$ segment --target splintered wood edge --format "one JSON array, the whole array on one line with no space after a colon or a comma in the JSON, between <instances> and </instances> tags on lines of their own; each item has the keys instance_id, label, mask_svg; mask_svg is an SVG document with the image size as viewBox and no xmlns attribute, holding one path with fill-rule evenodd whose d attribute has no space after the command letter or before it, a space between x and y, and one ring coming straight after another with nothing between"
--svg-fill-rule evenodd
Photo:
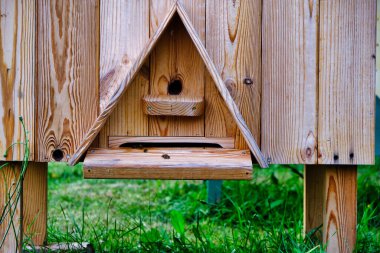
<instances>
[{"instance_id":1,"label":"splintered wood edge","mask_svg":"<svg viewBox=\"0 0 380 253\"><path fill-rule=\"evenodd\" d=\"M204 97L186 97L174 95L171 96L149 95L142 98L143 110L145 114L158 116L162 115L173 116L199 116L203 115L204 111Z\"/></svg>"},{"instance_id":2,"label":"splintered wood edge","mask_svg":"<svg viewBox=\"0 0 380 253\"><path fill-rule=\"evenodd\" d=\"M131 143L214 143L219 145L223 148L229 149L233 149L235 145L234 142L234 138L232 137L210 138L212 137L136 137L114 136L109 136L109 148L119 148L122 144Z\"/></svg>"}]
</instances>

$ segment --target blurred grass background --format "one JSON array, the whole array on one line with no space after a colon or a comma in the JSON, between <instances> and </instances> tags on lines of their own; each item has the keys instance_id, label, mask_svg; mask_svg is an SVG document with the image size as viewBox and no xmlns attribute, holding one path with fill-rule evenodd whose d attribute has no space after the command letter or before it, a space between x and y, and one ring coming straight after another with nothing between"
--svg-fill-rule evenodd
<instances>
[{"instance_id":1,"label":"blurred grass background","mask_svg":"<svg viewBox=\"0 0 380 253\"><path fill-rule=\"evenodd\" d=\"M97 252L324 252L324 246L309 235L303 236L303 166L273 166L268 169L255 168L252 181L224 181L223 186L223 193L221 202L215 205L210 205L205 202L207 198L206 184L202 181L124 180L82 180L82 166L69 167L61 163L51 163L49 166L48 243L71 242L90 242ZM380 203L380 158L377 158L375 166L359 166L358 175L358 203L357 252L380 252Z\"/></svg>"}]
</instances>

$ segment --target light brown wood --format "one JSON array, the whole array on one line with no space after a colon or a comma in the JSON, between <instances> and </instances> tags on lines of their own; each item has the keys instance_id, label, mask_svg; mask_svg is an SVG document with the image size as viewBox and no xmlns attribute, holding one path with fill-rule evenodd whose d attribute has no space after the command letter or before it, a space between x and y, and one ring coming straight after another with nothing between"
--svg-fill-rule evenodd
<instances>
[{"instance_id":1,"label":"light brown wood","mask_svg":"<svg viewBox=\"0 0 380 253\"><path fill-rule=\"evenodd\" d=\"M111 97L106 96L108 102L104 102L105 105L97 118L93 123L90 129L82 139L81 143L72 157L69 162L70 166L76 164L94 140L115 108L120 99L136 76L151 52L160 37L165 30L166 27L176 11L176 5L173 5L166 17L154 34L149 40L131 67L132 62L125 56L119 66L116 67L114 76L110 79L105 80L108 84L102 85L105 87L110 87L114 92Z\"/></svg>"},{"instance_id":2,"label":"light brown wood","mask_svg":"<svg viewBox=\"0 0 380 253\"><path fill-rule=\"evenodd\" d=\"M35 92L34 94L35 84L34 80L35 74L35 5L34 0L1 0L0 5L0 84L1 88L0 93L0 160L16 160L21 161L24 157L24 149L23 145L16 145L8 153L6 157L2 156L11 144L25 141L23 129L19 117L23 117L30 142L30 160L34 160L35 106Z\"/></svg>"},{"instance_id":3,"label":"light brown wood","mask_svg":"<svg viewBox=\"0 0 380 253\"><path fill-rule=\"evenodd\" d=\"M38 21L37 30L38 41L37 46L37 63L38 73L37 80L38 84L37 137L36 148L38 161L52 161L52 154L55 149L60 149L63 153L62 161L67 161L78 147L82 139L96 118L98 111L98 72L98 38L99 4L97 0L74 1L42 0L37 2Z\"/></svg>"},{"instance_id":4,"label":"light brown wood","mask_svg":"<svg viewBox=\"0 0 380 253\"><path fill-rule=\"evenodd\" d=\"M181 4L178 1L171 9L164 21L160 26L153 37L149 41L129 72L109 103L96 120L87 134L83 139L81 144L69 162L70 166L78 162L80 158L91 144L105 123L110 114L118 103L120 97L128 87L145 60L158 40L175 13L178 13L191 38L206 66L230 112L232 116L244 137L251 151L257 160L261 167L267 167L268 165L238 108L226 87L215 66L209 56L202 42L197 35L186 12Z\"/></svg>"},{"instance_id":5,"label":"light brown wood","mask_svg":"<svg viewBox=\"0 0 380 253\"><path fill-rule=\"evenodd\" d=\"M292 0L288 1L269 0L263 2L263 59L262 63L263 71L262 118L262 150L269 162L277 164L313 164L317 162L317 111L318 43L318 26L319 0L303 1Z\"/></svg>"},{"instance_id":6,"label":"light brown wood","mask_svg":"<svg viewBox=\"0 0 380 253\"><path fill-rule=\"evenodd\" d=\"M304 168L304 218L303 216L304 230L305 234L309 233L310 237L317 240L322 241L322 235L323 215L323 207L324 199L323 195L324 189L324 182L325 170L321 166L315 165L305 165Z\"/></svg>"},{"instance_id":7,"label":"light brown wood","mask_svg":"<svg viewBox=\"0 0 380 253\"><path fill-rule=\"evenodd\" d=\"M213 144L217 144L224 148L229 149L233 149L235 145L234 144L234 138L230 137L220 138L194 137L135 137L113 136L109 136L109 148L119 148L122 144L133 143L197 143L201 144L204 143Z\"/></svg>"},{"instance_id":8,"label":"light brown wood","mask_svg":"<svg viewBox=\"0 0 380 253\"><path fill-rule=\"evenodd\" d=\"M329 253L342 252L353 252L356 241L357 205L357 166L326 166L324 174L324 192L323 215L323 243L327 245L326 251Z\"/></svg>"},{"instance_id":9,"label":"light brown wood","mask_svg":"<svg viewBox=\"0 0 380 253\"><path fill-rule=\"evenodd\" d=\"M19 196L19 201L16 201L17 191L17 183L20 173L21 163L15 162L0 169L0 207L1 213L5 208L6 203L10 200L10 205L7 205L7 213L2 221L0 225L0 245L10 224L10 228L6 237L3 245L0 250L0 253L19 252L21 246L22 236L22 230L20 221L22 216L22 210L21 206L22 196ZM10 223L12 219L13 223L13 227ZM4 165L4 163L0 163L0 166ZM10 218L13 216L13 219Z\"/></svg>"},{"instance_id":10,"label":"light brown wood","mask_svg":"<svg viewBox=\"0 0 380 253\"><path fill-rule=\"evenodd\" d=\"M202 180L211 179L251 179L252 175L252 164L249 151L230 149L226 149L214 148L216 149L190 148L181 149L175 148L158 148L140 149L121 148L117 149L98 149L90 150L86 156L83 164L84 178L120 178L143 179L198 179Z\"/></svg>"},{"instance_id":11,"label":"light brown wood","mask_svg":"<svg viewBox=\"0 0 380 253\"><path fill-rule=\"evenodd\" d=\"M322 0L320 8L320 43L319 57L320 61L319 96L318 141L319 155L318 164L374 164L374 145L375 75L376 67L375 62L376 46L376 0L363 1L359 0L349 1L330 1Z\"/></svg>"},{"instance_id":12,"label":"light brown wood","mask_svg":"<svg viewBox=\"0 0 380 253\"><path fill-rule=\"evenodd\" d=\"M206 15L206 48L224 82L231 94L256 141L260 146L261 100L261 22L262 0L233 1L207 0ZM211 77L207 73L206 78L206 89L205 96L207 102L205 120L205 136L210 137L221 137L232 136L236 137L236 148L248 148L243 136L237 128L215 86Z\"/></svg>"},{"instance_id":13,"label":"light brown wood","mask_svg":"<svg viewBox=\"0 0 380 253\"><path fill-rule=\"evenodd\" d=\"M204 65L198 53L187 32L178 17L174 17L167 29L158 42L151 55L150 62L150 95L168 95L168 84L173 80L179 79L182 83L182 90L178 97L204 97ZM204 117L192 118L167 117L157 116L155 117L149 117L149 136L204 136ZM201 40L204 43L205 36L204 31L205 23L198 20L204 20L205 14L205 5L204 0L195 2L193 1L184 1L185 8L191 17L191 21ZM150 0L151 32L152 34L165 15L170 6L175 1L169 0Z\"/></svg>"},{"instance_id":14,"label":"light brown wood","mask_svg":"<svg viewBox=\"0 0 380 253\"><path fill-rule=\"evenodd\" d=\"M148 115L153 115L157 116L161 115L166 116L189 116L193 117L200 116L204 114L204 98L202 97L173 96L157 95L150 95L142 97L142 105L144 113Z\"/></svg>"},{"instance_id":15,"label":"light brown wood","mask_svg":"<svg viewBox=\"0 0 380 253\"><path fill-rule=\"evenodd\" d=\"M132 59L137 58L143 47L149 39L149 0L135 1L113 0L115 1L102 0L100 4L100 85L105 86L100 89L106 91L113 91L108 87L109 83L105 81L116 73L115 69L120 63L125 55ZM149 86L149 64L145 64L137 75L126 92L121 98L113 113L111 114L104 127L99 134L100 147L108 147L108 135L141 136L148 136L148 118L141 109L141 97L148 94ZM107 100L101 98L103 103Z\"/></svg>"},{"instance_id":16,"label":"light brown wood","mask_svg":"<svg viewBox=\"0 0 380 253\"><path fill-rule=\"evenodd\" d=\"M32 241L34 246L42 246L46 240L47 232L47 203L48 163L43 163L29 162L23 184L23 224L24 238L27 237Z\"/></svg>"}]
</instances>

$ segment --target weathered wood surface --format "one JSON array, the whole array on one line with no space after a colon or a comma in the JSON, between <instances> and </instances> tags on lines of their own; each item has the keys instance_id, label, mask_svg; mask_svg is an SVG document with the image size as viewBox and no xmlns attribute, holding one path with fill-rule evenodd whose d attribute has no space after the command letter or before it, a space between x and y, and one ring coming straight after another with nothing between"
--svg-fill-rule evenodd
<instances>
[{"instance_id":1,"label":"weathered wood surface","mask_svg":"<svg viewBox=\"0 0 380 253\"><path fill-rule=\"evenodd\" d=\"M164 31L167 25L173 16L176 12L176 5L173 5L169 11L166 17L154 34L149 40L133 63L128 58L124 57L121 63L117 68L118 74L122 76L121 81L110 98L108 102L101 111L99 115L92 125L90 129L87 133L82 139L81 143L72 157L69 162L70 166L76 164L94 140L100 131L103 127L110 115L114 110L120 99L132 82L147 59L158 40ZM110 83L110 85L114 85L117 83Z\"/></svg>"},{"instance_id":2,"label":"weathered wood surface","mask_svg":"<svg viewBox=\"0 0 380 253\"><path fill-rule=\"evenodd\" d=\"M287 1L269 0L263 2L263 47L262 58L263 83L262 100L262 147L263 153L270 163L279 164L295 163L308 164L317 162L317 78L318 64L317 60L318 52L318 28L317 24L319 12L319 0L303 1L291 0Z\"/></svg>"},{"instance_id":3,"label":"weathered wood surface","mask_svg":"<svg viewBox=\"0 0 380 253\"><path fill-rule=\"evenodd\" d=\"M204 65L198 53L187 32L178 17L171 21L169 26L158 42L150 57L150 95L168 95L168 85L172 80L179 79L182 83L182 92L177 96L196 97L204 97ZM149 117L149 136L204 136L204 117L192 118L184 118L155 116L157 117ZM191 21L200 39L204 44L205 36L205 5L204 0L198 1L188 1L182 1L187 11L191 17ZM174 0L150 0L150 31L152 35L162 21Z\"/></svg>"},{"instance_id":4,"label":"weathered wood surface","mask_svg":"<svg viewBox=\"0 0 380 253\"><path fill-rule=\"evenodd\" d=\"M376 0L363 1L359 0L351 1L332 1L322 0L320 6L320 35L319 50L320 72L319 78L318 141L319 155L318 164L370 164L374 162L374 125L375 91L376 15Z\"/></svg>"},{"instance_id":5,"label":"weathered wood surface","mask_svg":"<svg viewBox=\"0 0 380 253\"><path fill-rule=\"evenodd\" d=\"M98 62L98 40L99 4L97 0L74 1L39 0L37 4L37 69L37 94L37 134L36 149L38 161L52 161L52 153L56 148L63 151L63 161L67 161L77 148L92 124L95 120L98 112L98 81L99 77Z\"/></svg>"},{"instance_id":6,"label":"weathered wood surface","mask_svg":"<svg viewBox=\"0 0 380 253\"><path fill-rule=\"evenodd\" d=\"M0 248L0 253L16 252L20 249L22 237L20 219L21 221L22 213L21 206L22 196L20 196L19 201L16 201L17 191L14 195L16 188L16 183L20 175L21 162L16 162L3 167L0 171L0 209L2 212L5 208L6 203L10 200L10 205L7 205L5 218L0 225L0 244L3 239L9 225L11 221L13 222L6 237L3 245L1 249ZM0 166L4 164L5 163L0 163Z\"/></svg>"},{"instance_id":7,"label":"weathered wood surface","mask_svg":"<svg viewBox=\"0 0 380 253\"><path fill-rule=\"evenodd\" d=\"M109 136L109 148L115 148L119 147L124 144L133 143L142 143L140 144L148 143L174 143L172 144L178 143L209 144L215 144L219 145L223 148L229 149L233 149L235 145L234 144L234 138L230 137L218 138L196 137L135 137L113 136Z\"/></svg>"},{"instance_id":8,"label":"weathered wood surface","mask_svg":"<svg viewBox=\"0 0 380 253\"><path fill-rule=\"evenodd\" d=\"M154 148L140 149L120 148L118 149L95 149L88 152L84 161L83 168L85 178L120 178L143 179L235 179L251 179L252 175L252 170L251 159L249 151L230 149L211 148L207 149L199 148L186 148L182 149L176 148Z\"/></svg>"},{"instance_id":9,"label":"weathered wood surface","mask_svg":"<svg viewBox=\"0 0 380 253\"><path fill-rule=\"evenodd\" d=\"M204 97L171 96L163 95L149 95L142 98L142 108L145 114L150 115L160 116L161 115L166 116L184 116L193 117L200 116L204 114ZM182 119L185 120L183 117L179 117L178 120Z\"/></svg>"},{"instance_id":10,"label":"weathered wood surface","mask_svg":"<svg viewBox=\"0 0 380 253\"><path fill-rule=\"evenodd\" d=\"M47 195L48 185L47 187L48 179L48 163L42 163L30 162L28 165L23 184L23 198L22 202L23 214L23 223L24 239L26 235L32 242L34 246L39 246L43 245L47 238Z\"/></svg>"},{"instance_id":11,"label":"weathered wood surface","mask_svg":"<svg viewBox=\"0 0 380 253\"><path fill-rule=\"evenodd\" d=\"M149 0L135 1L129 1L117 0L113 1L101 0L100 5L100 79L101 93L100 97L102 106L108 101L109 97L105 96L114 90L114 86L119 84L122 80L121 79L117 82L110 82L113 78L117 78L119 74L119 67L124 57L131 60L137 58L143 47L149 39ZM100 147L107 147L108 139L108 135L141 136L148 136L148 116L144 114L141 108L141 98L148 93L149 87L149 70L144 66L124 95L105 125L99 135Z\"/></svg>"},{"instance_id":12,"label":"weathered wood surface","mask_svg":"<svg viewBox=\"0 0 380 253\"><path fill-rule=\"evenodd\" d=\"M230 92L249 128L252 132L258 144L260 144L261 100L261 23L262 1L258 0L240 1L230 1L206 0L206 48L225 84ZM205 94L206 98L205 133L205 137L219 137L236 136L236 148L246 148L247 146L243 136L238 129L213 83L212 79L207 73L206 78L206 90Z\"/></svg>"},{"instance_id":13,"label":"weathered wood surface","mask_svg":"<svg viewBox=\"0 0 380 253\"><path fill-rule=\"evenodd\" d=\"M3 156L7 148L13 143L25 141L23 129L19 120L19 116L23 117L30 142L30 160L34 160L35 102L35 84L34 80L35 74L35 0L1 0L0 5L0 84L1 88L0 93L0 160L23 160L24 154L24 149L22 145L16 145L13 150L9 151L6 157Z\"/></svg>"}]
</instances>

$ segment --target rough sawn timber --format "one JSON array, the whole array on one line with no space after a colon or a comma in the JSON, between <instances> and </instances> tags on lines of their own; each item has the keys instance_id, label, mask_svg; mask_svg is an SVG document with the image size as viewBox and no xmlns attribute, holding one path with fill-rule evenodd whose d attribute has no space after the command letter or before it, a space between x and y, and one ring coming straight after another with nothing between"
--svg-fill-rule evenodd
<instances>
[{"instance_id":1,"label":"rough sawn timber","mask_svg":"<svg viewBox=\"0 0 380 253\"><path fill-rule=\"evenodd\" d=\"M197 179L201 180L214 179L229 179L233 180L244 179L248 180L252 178L252 164L249 150L245 150L210 148L206 149L200 148L151 148L141 149L119 148L117 149L93 149L88 152L83 164L84 178L101 178L134 179Z\"/></svg>"},{"instance_id":2,"label":"rough sawn timber","mask_svg":"<svg viewBox=\"0 0 380 253\"><path fill-rule=\"evenodd\" d=\"M154 95L149 95L142 98L142 104L144 113L148 115L153 115L158 116L162 115L171 116L182 116L194 117L203 115L204 111L204 97L194 97L176 96ZM178 118L181 119L185 119L182 117Z\"/></svg>"}]
</instances>

